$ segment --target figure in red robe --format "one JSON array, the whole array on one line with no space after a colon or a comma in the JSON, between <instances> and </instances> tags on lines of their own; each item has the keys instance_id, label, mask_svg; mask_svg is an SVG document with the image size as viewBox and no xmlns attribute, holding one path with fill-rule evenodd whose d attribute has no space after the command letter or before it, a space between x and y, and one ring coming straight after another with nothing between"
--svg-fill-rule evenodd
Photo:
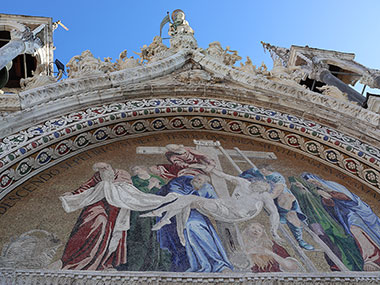
<instances>
[{"instance_id":1,"label":"figure in red robe","mask_svg":"<svg viewBox=\"0 0 380 285\"><path fill-rule=\"evenodd\" d=\"M165 155L170 164L161 164L150 167L151 172L162 177L166 179L170 179L182 176L195 176L199 174L205 174L202 170L197 167L200 165L211 165L215 166L215 162L206 155L196 150L182 145L174 144L169 144L165 146L168 151L165 154Z\"/></svg>"},{"instance_id":2,"label":"figure in red robe","mask_svg":"<svg viewBox=\"0 0 380 285\"><path fill-rule=\"evenodd\" d=\"M107 270L114 269L127 261L126 250L126 231L116 232L113 231L120 209L111 205L104 199L85 207L82 211L72 231L61 258L62 265L61 269L68 270ZM94 187L102 180L99 171L112 166L105 163L96 163L94 166L95 173L92 178L76 190L65 194L68 195L76 195ZM115 181L132 183L131 178L128 172L123 170L114 170L115 176Z\"/></svg>"}]
</instances>

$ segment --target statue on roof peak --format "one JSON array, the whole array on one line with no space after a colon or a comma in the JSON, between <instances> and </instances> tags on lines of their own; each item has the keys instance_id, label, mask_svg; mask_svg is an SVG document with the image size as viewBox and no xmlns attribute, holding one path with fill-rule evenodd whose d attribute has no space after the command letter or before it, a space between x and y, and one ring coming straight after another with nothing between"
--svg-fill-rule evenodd
<instances>
[{"instance_id":1,"label":"statue on roof peak","mask_svg":"<svg viewBox=\"0 0 380 285\"><path fill-rule=\"evenodd\" d=\"M170 21L170 20L169 12L167 12L167 16L162 20L160 28L160 37L163 26L167 23L169 23L169 29L168 33L171 37L182 34L188 34L193 35L194 33L193 29L189 26L189 24L187 20L185 20L185 14L181 9L177 9L172 12L171 17L172 21Z\"/></svg>"},{"instance_id":2,"label":"statue on roof peak","mask_svg":"<svg viewBox=\"0 0 380 285\"><path fill-rule=\"evenodd\" d=\"M169 24L169 30L168 32L170 36L174 36L178 34L189 34L193 35L194 33L193 29L190 26L187 20L185 20L185 14L182 10L178 9L177 9L172 12L172 13L171 17L173 22Z\"/></svg>"}]
</instances>

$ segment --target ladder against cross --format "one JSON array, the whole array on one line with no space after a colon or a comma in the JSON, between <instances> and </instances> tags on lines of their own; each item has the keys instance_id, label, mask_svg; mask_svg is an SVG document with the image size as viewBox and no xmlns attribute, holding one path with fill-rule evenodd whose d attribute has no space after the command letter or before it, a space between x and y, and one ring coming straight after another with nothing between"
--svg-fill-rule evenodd
<instances>
[{"instance_id":1,"label":"ladder against cross","mask_svg":"<svg viewBox=\"0 0 380 285\"><path fill-rule=\"evenodd\" d=\"M219 141L203 140L194 140L195 149L206 155L216 163L216 169L223 171L219 157L222 155L229 161L234 169L240 174L242 171L236 163L247 163L252 167L256 167L250 159L269 159L273 160L277 159L276 155L272 152L246 151L242 151L236 147L233 149L224 149ZM216 221L218 231L222 238L223 245L227 251L232 263L237 267L244 267L241 263L241 259L247 258L244 253L243 240L238 225L234 224ZM280 230L286 239L304 263L308 270L312 272L318 271L314 264L285 229L281 224ZM349 271L345 265L340 260L320 238L306 226L304 228L321 247L321 251L325 252L340 269L342 271ZM212 173L210 173L212 184L219 198L230 197L226 181ZM168 150L164 147L136 147L136 154L165 154ZM231 259L235 256L235 260Z\"/></svg>"},{"instance_id":2,"label":"ladder against cross","mask_svg":"<svg viewBox=\"0 0 380 285\"><path fill-rule=\"evenodd\" d=\"M215 162L216 169L223 171L220 159L220 156L225 156L239 174L242 172L237 164L238 163L248 163L250 162L249 158L264 159L269 159L273 160L277 159L276 155L272 152L248 151L242 151L237 148L231 149L224 149L221 145L219 141L203 140L194 140L195 148L198 151L206 155ZM227 251L230 257L242 252L243 243L241 234L237 224L234 224L217 221L216 222L219 234L222 239L223 245ZM210 172L211 182L219 198L231 197L230 196L225 178L221 178ZM169 151L164 147L151 146L149 147L136 147L136 153L139 154L151 155L156 154L164 154ZM251 162L249 167L255 167ZM241 259L240 255L237 259ZM241 160L242 157L245 160Z\"/></svg>"},{"instance_id":3,"label":"ladder against cross","mask_svg":"<svg viewBox=\"0 0 380 285\"><path fill-rule=\"evenodd\" d=\"M195 149L206 155L211 159L215 161L216 169L223 171L219 156L225 156L233 166L240 174L241 172L240 168L235 164L238 162L248 163L246 160L233 160L232 157L236 157L241 158L243 153L243 155L248 158L265 159L270 159L274 160L277 159L276 155L272 152L246 151L241 151L237 148L233 149L223 149L219 141L203 140L194 140L194 144L196 145ZM230 197L227 185L224 179L219 177L212 173L211 174L211 180L217 194L219 198ZM164 154L169 151L164 147L159 147L154 146L150 147L136 147L136 154Z\"/></svg>"}]
</instances>

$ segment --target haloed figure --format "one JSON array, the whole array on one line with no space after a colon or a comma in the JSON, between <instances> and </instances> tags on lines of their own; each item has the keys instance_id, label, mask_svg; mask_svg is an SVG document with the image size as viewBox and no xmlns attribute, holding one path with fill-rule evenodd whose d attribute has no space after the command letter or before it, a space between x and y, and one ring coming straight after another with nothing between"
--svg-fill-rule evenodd
<instances>
[{"instance_id":1,"label":"haloed figure","mask_svg":"<svg viewBox=\"0 0 380 285\"><path fill-rule=\"evenodd\" d=\"M252 223L244 229L242 233L245 246L245 251L249 257L251 265L251 270L256 273L259 272L291 272L300 271L301 269L300 265L297 260L291 257L285 249L274 241L270 240L263 226L258 223Z\"/></svg>"},{"instance_id":2,"label":"haloed figure","mask_svg":"<svg viewBox=\"0 0 380 285\"><path fill-rule=\"evenodd\" d=\"M156 221L155 218L140 218L139 216L142 212L131 211L130 220L130 229L128 230L127 243L127 262L118 268L119 270L136 271L169 271L171 266L170 253L166 250L161 249L155 232L151 230ZM132 180L133 185L142 192L152 194L156 194L162 186L166 184L162 178L148 172L148 169L144 166L137 165L131 168Z\"/></svg>"},{"instance_id":3,"label":"haloed figure","mask_svg":"<svg viewBox=\"0 0 380 285\"><path fill-rule=\"evenodd\" d=\"M346 233L352 236L355 240L360 250L364 261L363 271L380 271L380 219L372 210L369 205L364 202L356 195L352 193L342 185L332 181L328 181L321 178L316 175L309 173L303 173L302 178L313 185L317 187L317 192L320 196L324 207L334 219L342 225Z\"/></svg>"},{"instance_id":4,"label":"haloed figure","mask_svg":"<svg viewBox=\"0 0 380 285\"><path fill-rule=\"evenodd\" d=\"M161 164L150 167L150 171L155 174L160 176L166 179L170 179L182 176L195 176L198 174L204 174L204 171L199 168L203 165L215 165L215 162L206 155L194 149L184 146L180 144L169 144L164 147L167 149L165 155L170 164Z\"/></svg>"},{"instance_id":5,"label":"haloed figure","mask_svg":"<svg viewBox=\"0 0 380 285\"><path fill-rule=\"evenodd\" d=\"M263 177L267 181L273 184L271 194L280 216L280 220L281 224L287 224L293 235L301 248L308 250L312 250L315 248L303 240L303 222L306 222L307 218L301 210L298 201L292 193L287 187L285 178L278 172L275 172L270 165L264 165L259 169L255 167L244 172L239 176L250 180L256 177Z\"/></svg>"},{"instance_id":6,"label":"haloed figure","mask_svg":"<svg viewBox=\"0 0 380 285\"><path fill-rule=\"evenodd\" d=\"M173 271L206 272L220 272L234 270L223 247L222 243L216 231L208 218L195 209L191 209L183 231L184 240L181 244L176 227L177 223L182 222L175 219L171 219L171 223L166 225L159 230L158 234L162 248L168 249L172 252ZM161 195L167 195L167 193L176 193L182 195L193 195L209 199L218 199L217 195L212 185L208 183L210 178L202 173L195 176L183 176L172 179L162 190Z\"/></svg>"}]
</instances>

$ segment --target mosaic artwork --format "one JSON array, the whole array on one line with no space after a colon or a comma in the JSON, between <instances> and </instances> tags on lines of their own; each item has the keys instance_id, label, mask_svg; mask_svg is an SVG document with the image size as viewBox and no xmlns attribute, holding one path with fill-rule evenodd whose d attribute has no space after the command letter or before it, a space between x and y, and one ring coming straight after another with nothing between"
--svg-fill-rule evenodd
<instances>
[{"instance_id":1,"label":"mosaic artwork","mask_svg":"<svg viewBox=\"0 0 380 285\"><path fill-rule=\"evenodd\" d=\"M303 154L273 144L226 135L217 135L205 132L185 132L176 134L158 134L133 138L94 148L65 160L41 173L15 189L3 199L0 218L2 251L0 257L0 267L41 268L64 270L159 271L184 272L300 272L335 271L380 271L380 221L375 204L367 203L372 192L369 187L358 182L355 177L344 174ZM22 214L17 209L25 209Z\"/></svg>"}]
</instances>

